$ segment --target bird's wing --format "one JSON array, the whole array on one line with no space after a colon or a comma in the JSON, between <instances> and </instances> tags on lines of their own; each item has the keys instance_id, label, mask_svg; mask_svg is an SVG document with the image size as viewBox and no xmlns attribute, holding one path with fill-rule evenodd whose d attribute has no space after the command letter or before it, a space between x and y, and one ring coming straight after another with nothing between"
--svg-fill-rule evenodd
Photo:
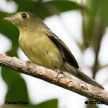
<instances>
[{"instance_id":1,"label":"bird's wing","mask_svg":"<svg viewBox=\"0 0 108 108\"><path fill-rule=\"evenodd\" d=\"M78 64L76 60L69 49L61 39L58 38L60 37L58 37L49 29L47 29L47 33L45 34L52 40L50 41L54 41L53 42L57 47L57 49L58 47L60 51L64 61L68 62L69 64L75 66L77 68L79 68Z\"/></svg>"}]
</instances>

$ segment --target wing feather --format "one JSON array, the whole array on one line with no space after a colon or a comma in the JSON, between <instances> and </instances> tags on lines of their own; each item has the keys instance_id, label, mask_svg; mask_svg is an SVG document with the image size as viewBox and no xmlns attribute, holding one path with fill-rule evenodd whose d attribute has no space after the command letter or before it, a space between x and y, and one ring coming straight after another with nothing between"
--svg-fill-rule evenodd
<instances>
[{"instance_id":1,"label":"wing feather","mask_svg":"<svg viewBox=\"0 0 108 108\"><path fill-rule=\"evenodd\" d=\"M56 36L52 31L47 28L47 30L48 30L46 35L50 38L53 43L58 47L60 51L64 61L68 62L69 64L75 66L77 68L79 68L78 64L75 58L72 54L70 50L69 49L61 39L58 39L60 38Z\"/></svg>"}]
</instances>

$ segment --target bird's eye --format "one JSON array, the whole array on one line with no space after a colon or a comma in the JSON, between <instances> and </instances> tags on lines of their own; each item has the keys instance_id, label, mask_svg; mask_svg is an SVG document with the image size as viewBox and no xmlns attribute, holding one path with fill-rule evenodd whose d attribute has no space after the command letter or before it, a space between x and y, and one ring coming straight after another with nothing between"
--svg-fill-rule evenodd
<instances>
[{"instance_id":1,"label":"bird's eye","mask_svg":"<svg viewBox=\"0 0 108 108\"><path fill-rule=\"evenodd\" d=\"M22 18L25 18L23 19L27 18L27 15L25 13L22 13Z\"/></svg>"}]
</instances>

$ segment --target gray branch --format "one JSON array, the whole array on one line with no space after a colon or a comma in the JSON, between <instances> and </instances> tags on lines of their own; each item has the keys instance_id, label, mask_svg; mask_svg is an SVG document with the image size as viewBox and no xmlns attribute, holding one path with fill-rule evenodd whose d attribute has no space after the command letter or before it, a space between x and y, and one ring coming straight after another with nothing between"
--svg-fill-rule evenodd
<instances>
[{"instance_id":1,"label":"gray branch","mask_svg":"<svg viewBox=\"0 0 108 108\"><path fill-rule=\"evenodd\" d=\"M61 73L57 73L57 72L50 69L45 68L41 66L39 66L30 62L26 62L18 59L19 58L14 57L10 57L5 55L0 54L0 66L14 70L18 72L26 74L37 78L42 79L50 83L52 83L68 90L75 92L79 94L98 101L103 101L104 103L104 104L108 105L108 92L104 90L94 86L86 83L77 79L73 78L71 78L68 76Z\"/></svg>"}]
</instances>

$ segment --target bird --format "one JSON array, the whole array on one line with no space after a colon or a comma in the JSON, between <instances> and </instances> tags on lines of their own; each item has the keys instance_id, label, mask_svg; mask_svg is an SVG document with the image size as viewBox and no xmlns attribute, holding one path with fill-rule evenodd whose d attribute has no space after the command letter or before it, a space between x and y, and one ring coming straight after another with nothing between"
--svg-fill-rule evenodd
<instances>
[{"instance_id":1,"label":"bird","mask_svg":"<svg viewBox=\"0 0 108 108\"><path fill-rule=\"evenodd\" d=\"M14 24L15 24L19 31L19 40L18 38L19 44L22 50L29 59L29 60L35 64L46 67L47 68L54 70L58 69L58 70L67 72L88 83L98 87L102 89L103 89L103 87L93 79L89 77L84 73L80 71L75 71L78 70L79 70L79 66L75 58L69 49L66 45L58 36L53 33L41 19L41 18L36 15L32 13L27 11L22 11L24 12L18 12L13 15L12 15L8 17L4 18L4 20L8 21Z\"/></svg>"}]
</instances>

